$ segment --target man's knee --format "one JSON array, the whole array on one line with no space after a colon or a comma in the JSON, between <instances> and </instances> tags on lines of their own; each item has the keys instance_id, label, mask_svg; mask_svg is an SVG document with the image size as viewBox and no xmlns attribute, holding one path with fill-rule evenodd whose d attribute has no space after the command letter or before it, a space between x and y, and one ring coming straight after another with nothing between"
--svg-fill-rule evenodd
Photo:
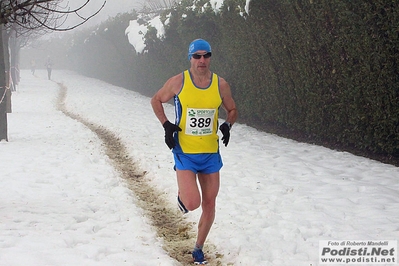
<instances>
[{"instance_id":1,"label":"man's knee","mask_svg":"<svg viewBox=\"0 0 399 266\"><path fill-rule=\"evenodd\" d=\"M202 203L202 207L203 211L209 211L213 212L215 210L216 206L216 200L214 199L209 200L203 199Z\"/></svg>"},{"instance_id":2,"label":"man's knee","mask_svg":"<svg viewBox=\"0 0 399 266\"><path fill-rule=\"evenodd\" d=\"M185 201L187 202L183 202L186 208L190 211L192 211L200 207L201 204L200 201L201 200L191 199L190 198Z\"/></svg>"}]
</instances>

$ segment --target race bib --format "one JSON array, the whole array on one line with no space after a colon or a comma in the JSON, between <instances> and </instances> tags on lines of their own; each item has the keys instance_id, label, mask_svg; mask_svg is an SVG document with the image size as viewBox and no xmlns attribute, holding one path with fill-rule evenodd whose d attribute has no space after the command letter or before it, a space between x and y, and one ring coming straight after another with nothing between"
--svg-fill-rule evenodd
<instances>
[{"instance_id":1,"label":"race bib","mask_svg":"<svg viewBox=\"0 0 399 266\"><path fill-rule=\"evenodd\" d=\"M187 108L186 124L185 129L185 134L189 135L198 136L211 135L213 132L213 126L216 109L201 109Z\"/></svg>"}]
</instances>

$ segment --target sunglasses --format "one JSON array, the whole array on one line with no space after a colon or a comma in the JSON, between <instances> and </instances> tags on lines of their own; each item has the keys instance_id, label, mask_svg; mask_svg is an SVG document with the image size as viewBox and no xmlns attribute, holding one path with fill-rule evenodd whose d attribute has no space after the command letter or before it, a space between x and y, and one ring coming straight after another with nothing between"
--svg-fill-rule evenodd
<instances>
[{"instance_id":1,"label":"sunglasses","mask_svg":"<svg viewBox=\"0 0 399 266\"><path fill-rule=\"evenodd\" d=\"M200 59L202 56L206 59L211 57L212 53L210 52L207 53L202 55L198 54L192 54L192 58L196 59Z\"/></svg>"}]
</instances>

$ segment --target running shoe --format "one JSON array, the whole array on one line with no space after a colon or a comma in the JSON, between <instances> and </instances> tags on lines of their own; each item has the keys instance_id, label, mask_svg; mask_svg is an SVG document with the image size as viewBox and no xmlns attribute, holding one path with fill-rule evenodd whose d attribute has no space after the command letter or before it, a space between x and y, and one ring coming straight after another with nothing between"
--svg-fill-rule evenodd
<instances>
[{"instance_id":1,"label":"running shoe","mask_svg":"<svg viewBox=\"0 0 399 266\"><path fill-rule=\"evenodd\" d=\"M177 199L178 203L178 206L182 213L185 214L189 212L180 199L178 195Z\"/></svg>"},{"instance_id":2,"label":"running shoe","mask_svg":"<svg viewBox=\"0 0 399 266\"><path fill-rule=\"evenodd\" d=\"M196 265L202 265L207 264L207 262L204 256L204 254L202 250L200 249L196 249L198 250L194 250L192 253L193 258L195 266Z\"/></svg>"}]
</instances>

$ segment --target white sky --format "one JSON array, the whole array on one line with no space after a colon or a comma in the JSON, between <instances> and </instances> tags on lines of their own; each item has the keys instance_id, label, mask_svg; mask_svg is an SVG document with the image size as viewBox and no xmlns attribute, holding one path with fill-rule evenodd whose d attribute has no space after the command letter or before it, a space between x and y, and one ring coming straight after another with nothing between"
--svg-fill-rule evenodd
<instances>
[{"instance_id":1,"label":"white sky","mask_svg":"<svg viewBox=\"0 0 399 266\"><path fill-rule=\"evenodd\" d=\"M139 9L142 4L145 0L106 0L106 4L99 14L94 17L88 22L83 26L90 26L95 25L109 18L114 16L119 13L124 12L129 12L134 9ZM104 0L90 0L87 6L79 13L83 16L88 16L92 14L98 10L103 4ZM86 0L65 0L64 3L68 3L71 8L75 8L80 6L86 2ZM70 15L68 19L70 24L76 21L81 21L75 16Z\"/></svg>"},{"instance_id":2,"label":"white sky","mask_svg":"<svg viewBox=\"0 0 399 266\"><path fill-rule=\"evenodd\" d=\"M172 154L165 144L163 128L153 113L149 98L128 90L94 79L54 69L52 81L48 81L44 70L38 70L34 76L27 70L21 70L21 84L12 96L13 112L8 115L9 142L0 142L0 160L2 167L0 179L0 266L31 266L58 265L67 266L178 265L162 249L162 239L157 238L142 209L134 204L138 201L113 167L99 138L80 122L65 115L56 109L60 82L67 87L66 108L86 120L112 131L125 145L130 157L135 159L142 170L148 173L144 176L177 211L176 199L177 189ZM397 240L399 236L399 168L347 153L298 142L258 131L243 124L234 124L228 147L220 146L224 165L221 171L221 187L217 202L216 220L205 246L206 256L212 261L220 254L221 265L304 266L319 265L319 240ZM199 209L186 215L187 221L196 223L200 213ZM169 118L173 120L173 107L166 104L165 109Z\"/></svg>"}]
</instances>

